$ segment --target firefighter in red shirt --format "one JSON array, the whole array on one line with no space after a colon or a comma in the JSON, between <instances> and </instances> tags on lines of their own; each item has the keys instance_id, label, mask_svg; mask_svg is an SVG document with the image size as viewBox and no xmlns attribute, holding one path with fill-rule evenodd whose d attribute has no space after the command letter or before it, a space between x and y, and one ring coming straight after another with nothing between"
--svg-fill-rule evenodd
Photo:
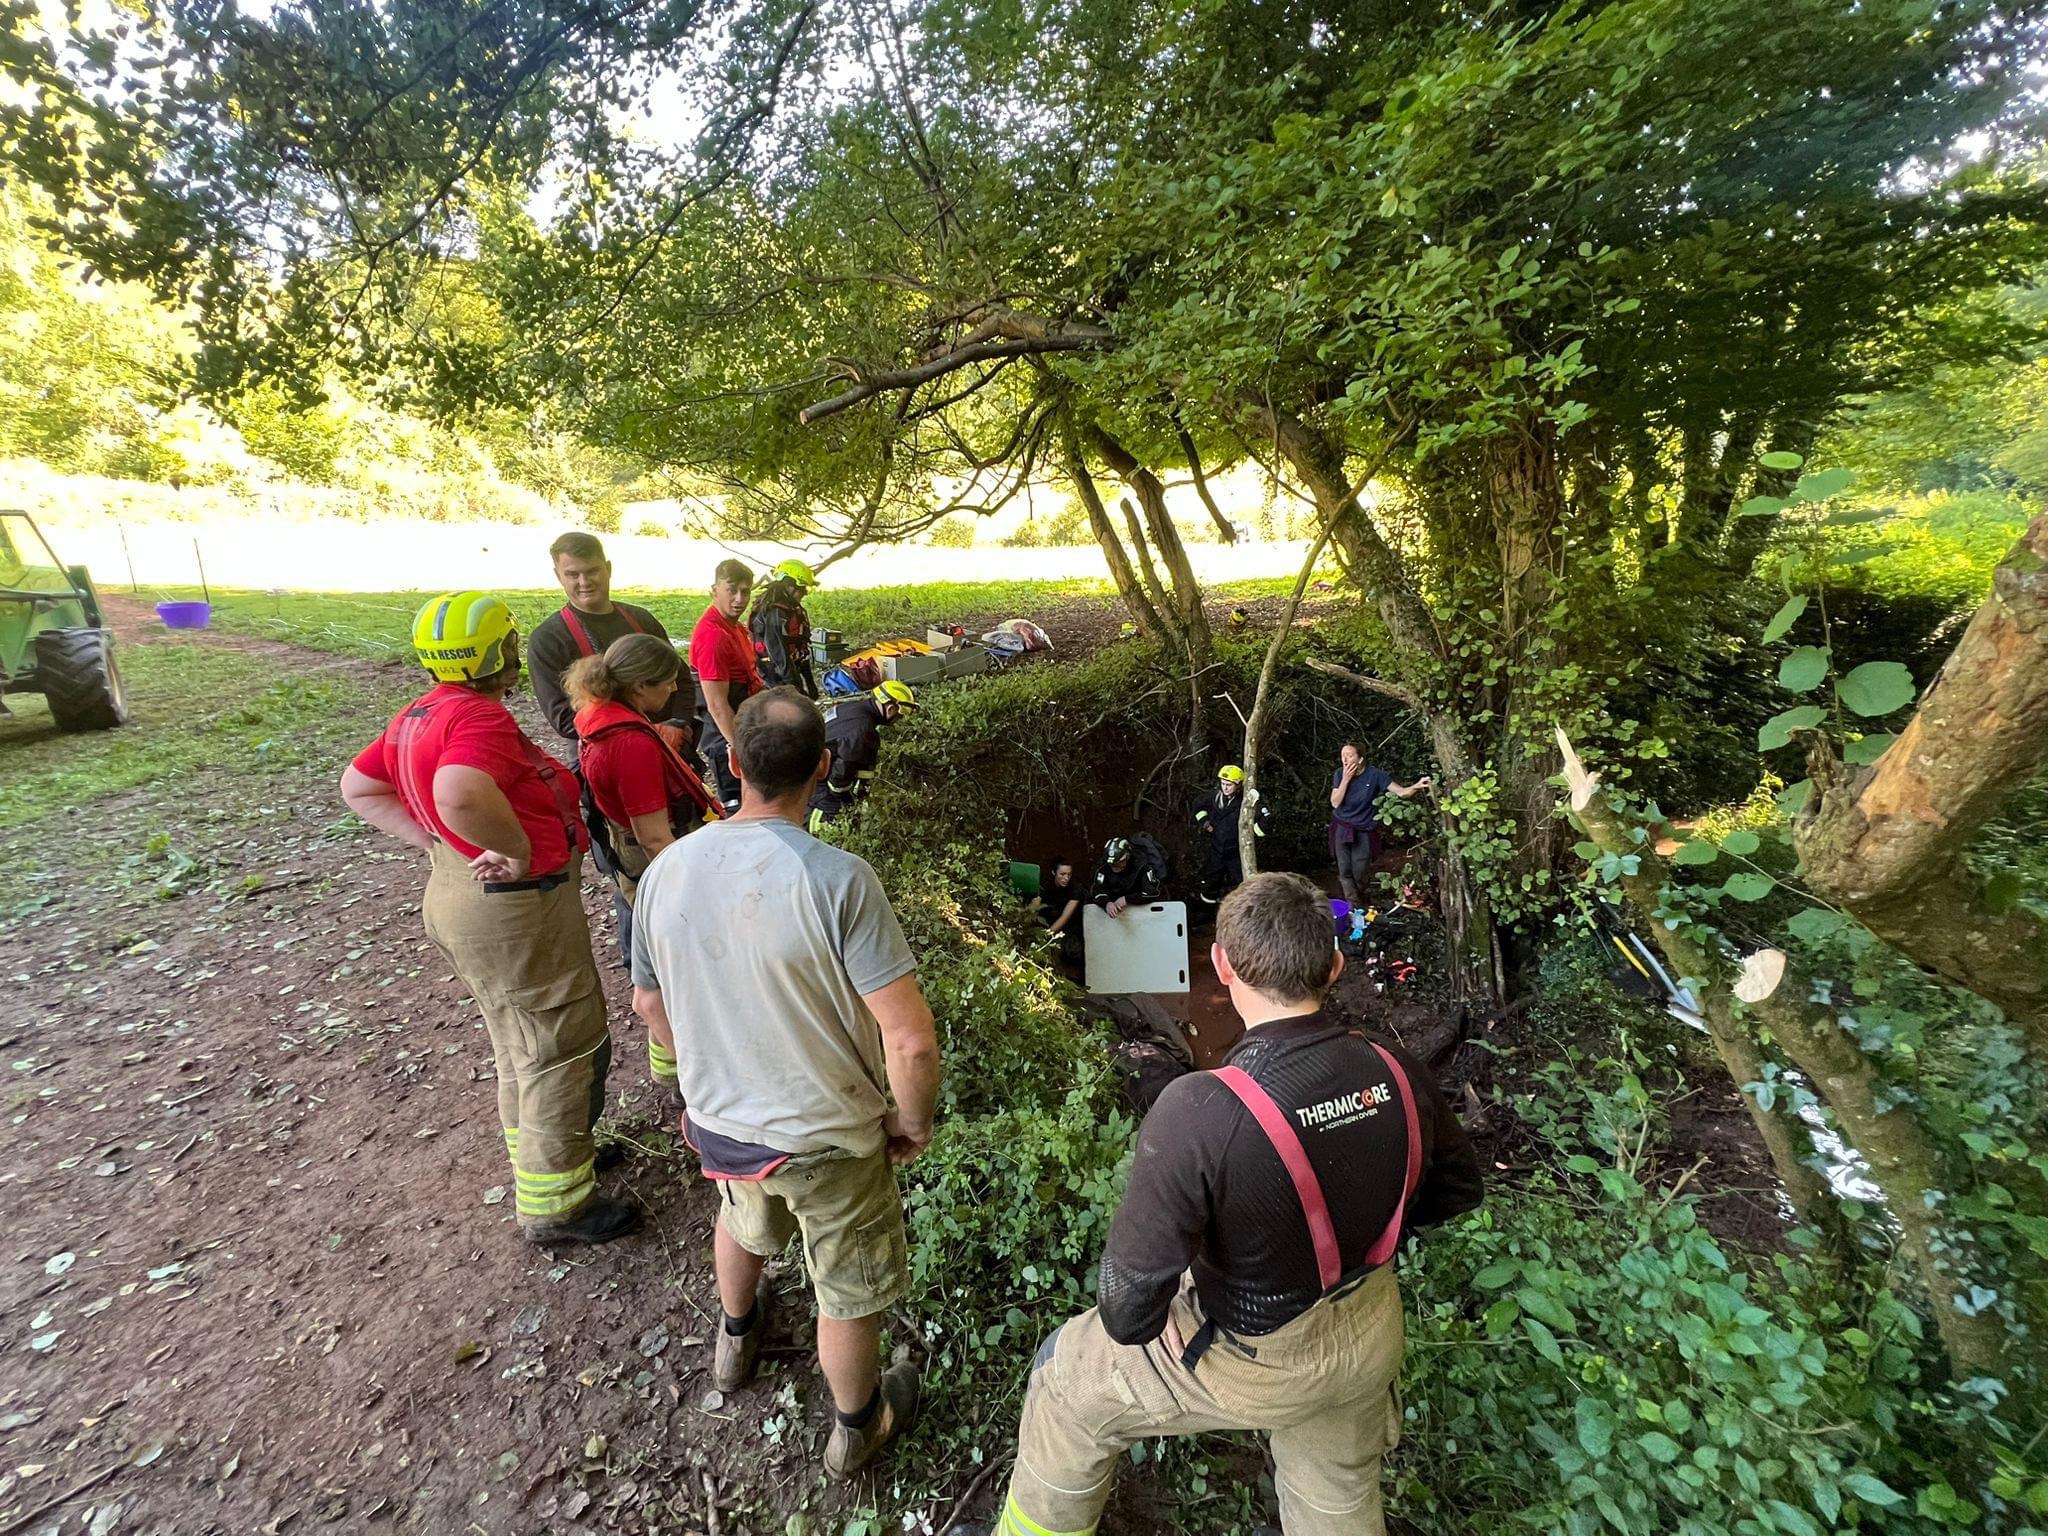
<instances>
[{"instance_id":1,"label":"firefighter in red shirt","mask_svg":"<svg viewBox=\"0 0 2048 1536\"><path fill-rule=\"evenodd\" d=\"M340 790L349 807L377 829L430 852L431 869L423 904L424 926L479 1005L494 1049L501 1126L514 1167L517 1214L526 1237L537 1243L611 1241L640 1225L637 1206L596 1193L593 1133L611 1053L605 1006L580 899L580 858L586 842L573 775L524 736L503 702L520 676L519 637L511 612L499 598L460 591L435 598L421 609L414 626L414 649L438 684L406 707L344 773Z\"/></svg>"},{"instance_id":2,"label":"firefighter in red shirt","mask_svg":"<svg viewBox=\"0 0 2048 1536\"><path fill-rule=\"evenodd\" d=\"M666 719L683 674L681 660L667 640L648 634L627 634L601 652L570 664L562 682L574 708L582 777L609 833L615 890L630 912L639 879L656 855L682 835L721 815L717 799L653 723ZM649 1068L656 1087L680 1100L674 1041L666 1029L649 1026ZM622 933L630 928L630 915L620 923Z\"/></svg>"},{"instance_id":3,"label":"firefighter in red shirt","mask_svg":"<svg viewBox=\"0 0 2048 1536\"><path fill-rule=\"evenodd\" d=\"M693 630L689 660L696 675L704 712L700 732L700 750L715 780L722 806L730 813L740 805L740 783L729 762L729 747L739 706L762 688L753 639L740 619L746 609L753 582L751 569L739 559L726 559L715 568L712 600Z\"/></svg>"}]
</instances>

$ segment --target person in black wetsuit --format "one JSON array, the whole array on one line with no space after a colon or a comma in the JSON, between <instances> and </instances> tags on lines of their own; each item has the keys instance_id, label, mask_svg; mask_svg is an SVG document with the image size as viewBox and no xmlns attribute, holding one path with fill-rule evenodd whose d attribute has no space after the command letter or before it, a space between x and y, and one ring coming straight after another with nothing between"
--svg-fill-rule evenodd
<instances>
[{"instance_id":1,"label":"person in black wetsuit","mask_svg":"<svg viewBox=\"0 0 2048 1536\"><path fill-rule=\"evenodd\" d=\"M838 702L826 724L826 741L832 759L826 778L820 782L810 801L808 827L815 835L827 821L847 815L863 801L879 761L882 729L917 707L916 695L908 684L886 679L867 696Z\"/></svg>"},{"instance_id":2,"label":"person in black wetsuit","mask_svg":"<svg viewBox=\"0 0 2048 1536\"><path fill-rule=\"evenodd\" d=\"M816 700L819 696L811 651L812 625L803 601L818 580L807 563L791 558L780 563L764 577L754 596L748 627L756 647L760 677L767 686L790 685Z\"/></svg>"},{"instance_id":3,"label":"person in black wetsuit","mask_svg":"<svg viewBox=\"0 0 2048 1536\"><path fill-rule=\"evenodd\" d=\"M1283 1529L1291 1536L1384 1536L1379 1480L1382 1454L1397 1441L1401 1417L1393 1389L1402 1354L1401 1304L1390 1259L1405 1233L1474 1209L1483 1196L1479 1161L1428 1069L1397 1046L1350 1031L1322 1012L1322 998L1342 970L1325 895L1298 874L1257 874L1222 902L1211 959L1247 1029L1222 1071L1192 1073L1168 1086L1142 1124L1127 1191L1112 1223L1100 1271L1099 1306L1067 1322L1038 1350L1025 1402L1016 1465L996 1531L1078 1536L1095 1530L1117 1463L1138 1439L1237 1428L1269 1432Z\"/></svg>"},{"instance_id":4,"label":"person in black wetsuit","mask_svg":"<svg viewBox=\"0 0 2048 1536\"><path fill-rule=\"evenodd\" d=\"M1240 840L1241 819L1246 806L1243 768L1229 763L1219 769L1216 787L1197 803L1192 816L1197 832L1203 839L1203 861L1200 874L1199 900L1212 906L1244 880ZM1253 811L1255 836L1263 838L1270 827L1270 812L1262 802Z\"/></svg>"},{"instance_id":5,"label":"person in black wetsuit","mask_svg":"<svg viewBox=\"0 0 2048 1536\"><path fill-rule=\"evenodd\" d=\"M1109 839L1091 877L1088 902L1101 907L1110 917L1119 917L1133 901L1142 905L1159 900L1164 890L1166 867L1163 853L1148 835L1140 834L1131 838L1118 837Z\"/></svg>"}]
</instances>

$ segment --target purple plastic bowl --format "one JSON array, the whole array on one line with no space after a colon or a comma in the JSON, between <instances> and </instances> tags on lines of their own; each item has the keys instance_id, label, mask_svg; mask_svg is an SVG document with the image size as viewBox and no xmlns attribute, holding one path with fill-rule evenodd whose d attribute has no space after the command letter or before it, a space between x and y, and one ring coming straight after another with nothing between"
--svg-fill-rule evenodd
<instances>
[{"instance_id":1,"label":"purple plastic bowl","mask_svg":"<svg viewBox=\"0 0 2048 1536\"><path fill-rule=\"evenodd\" d=\"M155 610L166 627L172 629L202 629L210 626L211 604L203 601L168 601L155 604Z\"/></svg>"},{"instance_id":2,"label":"purple plastic bowl","mask_svg":"<svg viewBox=\"0 0 2048 1536\"><path fill-rule=\"evenodd\" d=\"M1340 898L1331 898L1330 903L1333 919L1337 926L1342 927L1348 924L1352 909L1349 902Z\"/></svg>"}]
</instances>

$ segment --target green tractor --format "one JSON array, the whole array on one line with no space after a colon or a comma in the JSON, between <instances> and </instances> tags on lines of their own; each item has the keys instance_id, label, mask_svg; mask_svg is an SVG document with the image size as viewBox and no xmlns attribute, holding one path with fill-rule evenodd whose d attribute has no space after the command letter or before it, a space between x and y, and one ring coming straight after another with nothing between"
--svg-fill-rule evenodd
<instances>
[{"instance_id":1,"label":"green tractor","mask_svg":"<svg viewBox=\"0 0 2048 1536\"><path fill-rule=\"evenodd\" d=\"M84 566L64 566L27 512L0 510L0 715L6 714L5 693L43 693L56 726L65 732L108 729L126 722L130 713L113 650L113 634L105 626L96 591Z\"/></svg>"}]
</instances>

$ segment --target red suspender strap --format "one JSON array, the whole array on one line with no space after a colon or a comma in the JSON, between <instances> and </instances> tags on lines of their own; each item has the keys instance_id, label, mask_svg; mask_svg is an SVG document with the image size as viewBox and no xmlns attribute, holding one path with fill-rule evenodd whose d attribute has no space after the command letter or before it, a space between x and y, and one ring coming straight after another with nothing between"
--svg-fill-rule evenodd
<instances>
[{"instance_id":1,"label":"red suspender strap","mask_svg":"<svg viewBox=\"0 0 2048 1536\"><path fill-rule=\"evenodd\" d=\"M1308 1222L1323 1291L1332 1290L1340 1281L1344 1269L1323 1192L1302 1143L1280 1107L1250 1075L1239 1068L1227 1065L1214 1074L1232 1091L1256 1119L1289 1174Z\"/></svg>"},{"instance_id":2,"label":"red suspender strap","mask_svg":"<svg viewBox=\"0 0 2048 1536\"><path fill-rule=\"evenodd\" d=\"M560 615L578 648L580 655L586 657L596 654L597 648L574 605L565 605L560 611ZM644 629L624 606L616 606L614 610L634 633L645 633Z\"/></svg>"},{"instance_id":3,"label":"red suspender strap","mask_svg":"<svg viewBox=\"0 0 2048 1536\"><path fill-rule=\"evenodd\" d=\"M1370 1266L1383 1265L1391 1259L1398 1244L1406 1205L1418 1185L1422 1168L1422 1152L1420 1126L1411 1084L1405 1072L1391 1054L1375 1043L1373 1047L1387 1067L1399 1092L1407 1128L1406 1168L1402 1194L1386 1227L1367 1253L1365 1262Z\"/></svg>"},{"instance_id":4,"label":"red suspender strap","mask_svg":"<svg viewBox=\"0 0 2048 1536\"><path fill-rule=\"evenodd\" d=\"M1345 1271L1325 1197L1302 1142L1282 1109L1249 1074L1236 1067L1224 1067L1214 1073L1253 1115L1286 1168L1306 1217L1316 1257L1321 1287L1326 1293L1338 1286ZM1400 1096L1406 1122L1406 1163L1402 1192L1385 1228L1365 1255L1366 1266L1377 1267L1390 1261L1398 1244L1406 1205L1419 1182L1422 1160L1420 1129L1411 1085L1404 1071L1390 1053L1375 1044L1373 1048L1388 1068Z\"/></svg>"},{"instance_id":5,"label":"red suspender strap","mask_svg":"<svg viewBox=\"0 0 2048 1536\"><path fill-rule=\"evenodd\" d=\"M650 737L661 751L666 761L680 772L685 791L708 820L721 820L725 814L722 805L704 784L700 775L659 732L652 723L642 720L622 722L604 726L592 732L585 740L594 741L625 731L637 731Z\"/></svg>"},{"instance_id":6,"label":"red suspender strap","mask_svg":"<svg viewBox=\"0 0 2048 1536\"><path fill-rule=\"evenodd\" d=\"M560 614L582 657L588 657L596 653L596 647L587 629L582 622L581 617L572 605L566 605L560 610Z\"/></svg>"}]
</instances>

